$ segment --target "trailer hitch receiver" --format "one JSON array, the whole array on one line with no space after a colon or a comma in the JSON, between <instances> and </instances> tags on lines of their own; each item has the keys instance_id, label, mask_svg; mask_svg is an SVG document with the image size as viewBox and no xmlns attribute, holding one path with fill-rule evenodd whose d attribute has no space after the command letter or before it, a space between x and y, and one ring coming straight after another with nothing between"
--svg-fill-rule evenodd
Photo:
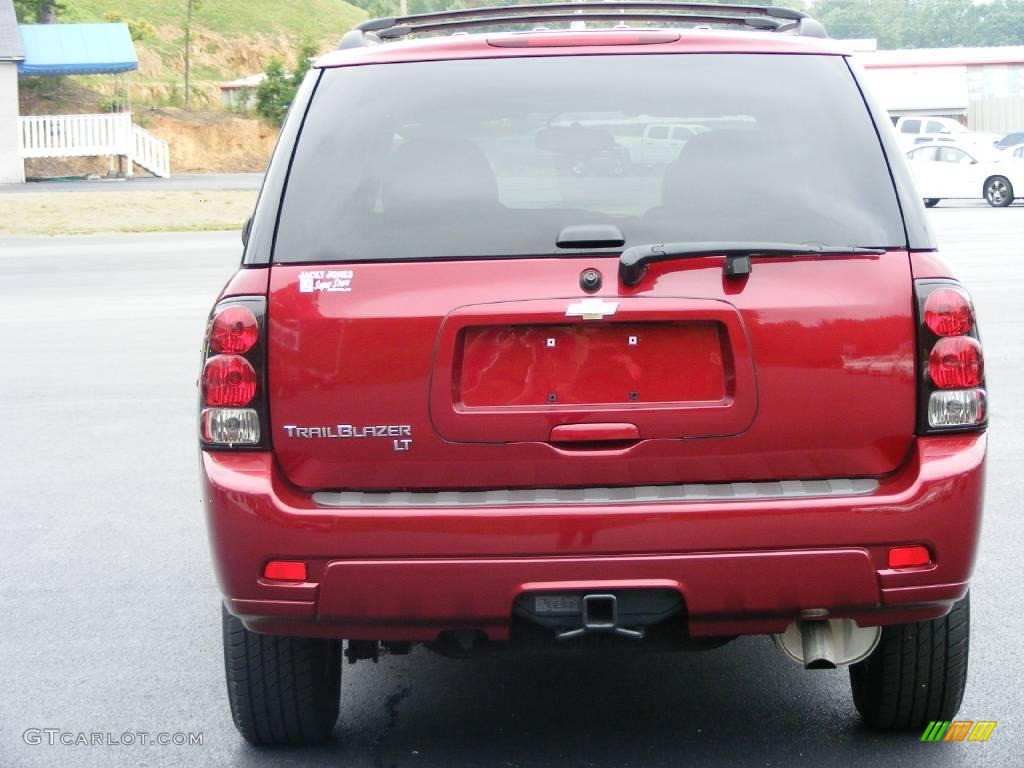
<instances>
[{"instance_id":1,"label":"trailer hitch receiver","mask_svg":"<svg viewBox=\"0 0 1024 768\"><path fill-rule=\"evenodd\" d=\"M583 596L581 613L583 626L557 633L558 639L563 640L572 639L589 633L600 632L616 634L627 638L640 640L644 637L644 631L619 627L619 622L617 598L615 594L588 594Z\"/></svg>"}]
</instances>

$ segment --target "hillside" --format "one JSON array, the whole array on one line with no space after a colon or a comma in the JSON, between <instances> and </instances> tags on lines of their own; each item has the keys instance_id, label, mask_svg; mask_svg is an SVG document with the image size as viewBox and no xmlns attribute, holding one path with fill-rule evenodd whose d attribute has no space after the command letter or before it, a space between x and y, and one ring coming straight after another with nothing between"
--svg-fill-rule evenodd
<instances>
[{"instance_id":1,"label":"hillside","mask_svg":"<svg viewBox=\"0 0 1024 768\"><path fill-rule=\"evenodd\" d=\"M193 96L199 102L193 106L219 108L218 83L260 72L270 57L281 56L291 63L297 48L307 40L322 51L333 47L343 33L365 18L365 12L341 0L203 0L193 12L192 57ZM185 0L65 0L66 8L59 20L66 22L108 21L149 22L148 34L135 42L141 68L130 78L133 100L139 106L178 106L183 93Z\"/></svg>"},{"instance_id":2,"label":"hillside","mask_svg":"<svg viewBox=\"0 0 1024 768\"><path fill-rule=\"evenodd\" d=\"M123 20L145 33L134 42L141 66L122 80L130 89L136 121L170 143L174 172L262 170L278 133L275 127L251 116L223 112L219 83L261 72L271 57L280 56L293 66L296 50L307 41L323 52L334 47L343 33L365 18L365 12L341 0L202 0L193 17L190 113L183 111L184 75L183 29L186 13L186 0L64 0L66 8L59 20L66 23ZM55 78L22 78L20 92L22 115L102 112L110 102L116 79L106 76ZM26 172L34 177L106 173L106 158L29 160Z\"/></svg>"}]
</instances>

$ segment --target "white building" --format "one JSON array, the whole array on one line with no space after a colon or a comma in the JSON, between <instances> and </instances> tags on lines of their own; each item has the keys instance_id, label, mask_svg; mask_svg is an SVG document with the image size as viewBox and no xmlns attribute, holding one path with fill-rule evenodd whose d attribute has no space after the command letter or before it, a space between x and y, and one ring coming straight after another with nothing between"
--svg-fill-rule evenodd
<instances>
[{"instance_id":1,"label":"white building","mask_svg":"<svg viewBox=\"0 0 1024 768\"><path fill-rule=\"evenodd\" d=\"M223 107L227 110L245 112L255 108L256 102L256 95L258 87L266 78L266 74L260 73L248 77L223 83L219 86L221 91Z\"/></svg>"},{"instance_id":2,"label":"white building","mask_svg":"<svg viewBox=\"0 0 1024 768\"><path fill-rule=\"evenodd\" d=\"M959 118L970 130L997 133L1024 128L1024 46L1003 47L889 50L854 53L863 68L872 91L892 116L921 115L937 115Z\"/></svg>"},{"instance_id":3,"label":"white building","mask_svg":"<svg viewBox=\"0 0 1024 768\"><path fill-rule=\"evenodd\" d=\"M19 99L18 94L18 63L24 60L24 54L13 6L12 0L0 0L0 183L16 183L24 181L24 167L20 151Z\"/></svg>"}]
</instances>

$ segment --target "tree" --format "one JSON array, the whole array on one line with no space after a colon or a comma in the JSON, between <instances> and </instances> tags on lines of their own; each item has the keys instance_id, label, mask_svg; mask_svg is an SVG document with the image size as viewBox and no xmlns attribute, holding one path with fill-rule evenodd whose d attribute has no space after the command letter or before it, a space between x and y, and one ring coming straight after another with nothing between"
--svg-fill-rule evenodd
<instances>
[{"instance_id":1,"label":"tree","mask_svg":"<svg viewBox=\"0 0 1024 768\"><path fill-rule=\"evenodd\" d=\"M278 57L274 57L269 60L265 70L265 79L258 85L256 93L256 109L257 113L276 124L280 124L294 95L290 88L289 78L282 59Z\"/></svg>"},{"instance_id":2,"label":"tree","mask_svg":"<svg viewBox=\"0 0 1024 768\"><path fill-rule=\"evenodd\" d=\"M202 6L201 0L187 0L187 12L186 21L184 29L184 78L185 82L184 91L184 109L189 110L190 92L190 51L191 35L193 16L193 10L198 11Z\"/></svg>"},{"instance_id":3,"label":"tree","mask_svg":"<svg viewBox=\"0 0 1024 768\"><path fill-rule=\"evenodd\" d=\"M266 78L257 86L256 99L256 112L276 124L280 124L285 116L298 88L310 67L312 58L316 55L316 48L309 44L304 44L297 53L295 69L290 72L286 71L283 60L279 57L274 57L269 60L265 70Z\"/></svg>"},{"instance_id":4,"label":"tree","mask_svg":"<svg viewBox=\"0 0 1024 768\"><path fill-rule=\"evenodd\" d=\"M976 14L976 21L975 30L976 40L982 40L989 45L1024 45L1024 3L1013 0L996 0L990 4L978 6L975 10Z\"/></svg>"},{"instance_id":5,"label":"tree","mask_svg":"<svg viewBox=\"0 0 1024 768\"><path fill-rule=\"evenodd\" d=\"M989 3L979 3L972 0L818 0L810 11L823 23L831 36L838 38L875 37L882 49L905 48L1016 45L1024 43L1024 0L993 0Z\"/></svg>"},{"instance_id":6,"label":"tree","mask_svg":"<svg viewBox=\"0 0 1024 768\"><path fill-rule=\"evenodd\" d=\"M58 14L67 11L66 4L57 0L14 0L15 9L18 20L24 23L39 23L43 24L56 23Z\"/></svg>"}]
</instances>

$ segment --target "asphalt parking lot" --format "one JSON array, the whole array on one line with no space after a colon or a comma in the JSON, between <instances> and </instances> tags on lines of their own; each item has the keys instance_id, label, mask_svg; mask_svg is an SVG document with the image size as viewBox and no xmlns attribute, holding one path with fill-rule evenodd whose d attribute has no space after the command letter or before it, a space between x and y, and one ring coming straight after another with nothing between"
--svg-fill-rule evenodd
<instances>
[{"instance_id":1,"label":"asphalt parking lot","mask_svg":"<svg viewBox=\"0 0 1024 768\"><path fill-rule=\"evenodd\" d=\"M259 751L246 746L232 727L224 690L218 601L197 487L194 389L206 312L241 254L237 233L0 240L0 420L6 430L0 451L3 506L0 515L0 601L4 625L0 638L0 766L300 766L616 766L1020 766L1024 747L1024 560L1017 545L1024 540L1024 473L1024 317L1020 299L1024 276L1024 207L941 206L929 212L948 260L974 294L982 327L992 405L987 517L972 597L973 627L969 683L960 718L999 721L987 743L920 743L918 734L875 734L859 726L844 671L805 672L783 659L765 638L744 638L720 650L699 654L509 655L475 661L447 660L424 651L344 668L341 718L334 745L314 751ZM30 745L22 735L32 728L76 733L203 733L203 745Z\"/></svg>"}]
</instances>

